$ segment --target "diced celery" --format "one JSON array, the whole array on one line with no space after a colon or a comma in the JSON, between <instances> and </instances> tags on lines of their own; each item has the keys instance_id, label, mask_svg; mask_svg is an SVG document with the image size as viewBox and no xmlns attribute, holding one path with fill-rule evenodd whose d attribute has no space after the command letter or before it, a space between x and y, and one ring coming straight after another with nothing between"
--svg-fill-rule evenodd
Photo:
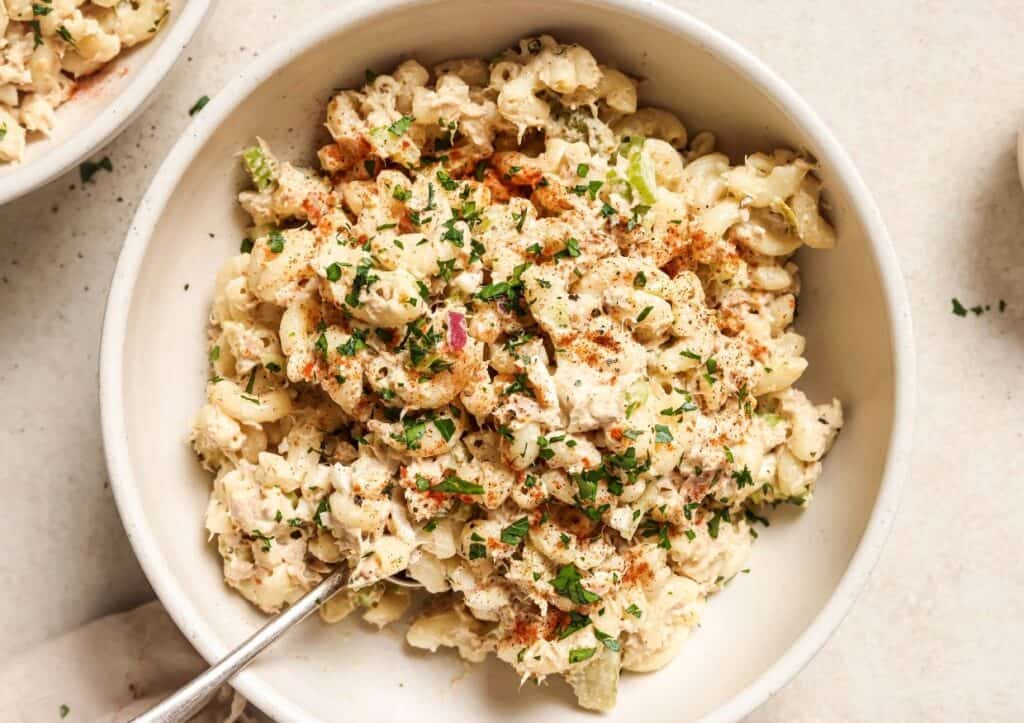
<instances>
[{"instance_id":1,"label":"diced celery","mask_svg":"<svg viewBox=\"0 0 1024 723\"><path fill-rule=\"evenodd\" d=\"M649 205L654 203L656 199L655 193L656 183L655 170L649 158L642 153L642 144L632 147L628 156L627 179L629 183L636 192L642 202Z\"/></svg>"},{"instance_id":2,"label":"diced celery","mask_svg":"<svg viewBox=\"0 0 1024 723\"><path fill-rule=\"evenodd\" d=\"M265 191L269 189L273 182L273 169L270 162L261 147L253 146L243 150L242 157L248 171L256 187L260 191Z\"/></svg>"},{"instance_id":3,"label":"diced celery","mask_svg":"<svg viewBox=\"0 0 1024 723\"><path fill-rule=\"evenodd\" d=\"M799 236L799 223L796 215L792 208L782 199L776 198L771 206L774 211L782 216L786 221L791 233L795 235Z\"/></svg>"}]
</instances>

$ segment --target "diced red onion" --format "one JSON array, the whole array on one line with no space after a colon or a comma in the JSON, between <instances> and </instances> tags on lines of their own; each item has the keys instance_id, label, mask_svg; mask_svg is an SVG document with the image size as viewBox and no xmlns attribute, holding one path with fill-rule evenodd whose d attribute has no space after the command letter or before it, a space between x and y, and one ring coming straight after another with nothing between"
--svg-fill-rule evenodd
<instances>
[{"instance_id":1,"label":"diced red onion","mask_svg":"<svg viewBox=\"0 0 1024 723\"><path fill-rule=\"evenodd\" d=\"M449 311L448 338L448 343L453 350L460 350L465 347L468 338L465 326L465 316L461 313Z\"/></svg>"}]
</instances>

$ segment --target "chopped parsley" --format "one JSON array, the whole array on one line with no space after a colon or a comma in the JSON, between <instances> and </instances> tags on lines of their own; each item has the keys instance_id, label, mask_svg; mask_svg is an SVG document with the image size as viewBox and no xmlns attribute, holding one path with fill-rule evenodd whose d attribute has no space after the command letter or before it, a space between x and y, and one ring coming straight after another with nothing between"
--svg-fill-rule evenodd
<instances>
[{"instance_id":1,"label":"chopped parsley","mask_svg":"<svg viewBox=\"0 0 1024 723\"><path fill-rule=\"evenodd\" d=\"M456 271L455 266L456 259L452 258L447 260L437 260L438 268L438 273L446 282L450 281Z\"/></svg>"},{"instance_id":2,"label":"chopped parsley","mask_svg":"<svg viewBox=\"0 0 1024 723\"><path fill-rule=\"evenodd\" d=\"M59 705L59 714L61 719L66 718L70 711L69 705L64 704Z\"/></svg>"},{"instance_id":3,"label":"chopped parsley","mask_svg":"<svg viewBox=\"0 0 1024 723\"><path fill-rule=\"evenodd\" d=\"M534 396L533 390L528 386L526 374L517 374L513 383L507 385L503 391L503 395L506 396L516 393L520 393L532 397Z\"/></svg>"},{"instance_id":4,"label":"chopped parsley","mask_svg":"<svg viewBox=\"0 0 1024 723\"><path fill-rule=\"evenodd\" d=\"M379 277L371 273L373 266L372 260L368 257L364 257L357 266L355 276L350 291L345 297L345 302L348 306L355 307L360 306L359 296L362 289L367 288L375 282L379 280Z\"/></svg>"},{"instance_id":5,"label":"chopped parsley","mask_svg":"<svg viewBox=\"0 0 1024 723\"><path fill-rule=\"evenodd\" d=\"M274 253L280 253L284 250L285 241L283 235L280 231L275 229L269 233L268 248Z\"/></svg>"},{"instance_id":6,"label":"chopped parsley","mask_svg":"<svg viewBox=\"0 0 1024 723\"><path fill-rule=\"evenodd\" d=\"M569 257L575 258L581 256L581 251L579 246L579 242L575 237L570 237L565 241L565 246L562 250L555 254L555 259Z\"/></svg>"},{"instance_id":7,"label":"chopped parsley","mask_svg":"<svg viewBox=\"0 0 1024 723\"><path fill-rule=\"evenodd\" d=\"M261 548L263 552L269 552L274 541L274 538L268 536L258 530L255 529L250 532L250 537L262 543Z\"/></svg>"},{"instance_id":8,"label":"chopped parsley","mask_svg":"<svg viewBox=\"0 0 1024 723\"><path fill-rule=\"evenodd\" d=\"M388 132L397 137L399 137L406 133L410 127L414 119L410 116L402 116L401 118L387 127Z\"/></svg>"},{"instance_id":9,"label":"chopped parsley","mask_svg":"<svg viewBox=\"0 0 1024 723\"><path fill-rule=\"evenodd\" d=\"M52 12L53 8L47 5L43 4L33 3L32 6L33 16L45 16Z\"/></svg>"},{"instance_id":10,"label":"chopped parsley","mask_svg":"<svg viewBox=\"0 0 1024 723\"><path fill-rule=\"evenodd\" d=\"M642 611L636 604L632 604L626 608L625 611L636 618L640 619L642 615Z\"/></svg>"},{"instance_id":11,"label":"chopped parsley","mask_svg":"<svg viewBox=\"0 0 1024 723\"><path fill-rule=\"evenodd\" d=\"M641 312L638 316L636 320L637 323L642 323L650 314L653 310L653 306L646 306Z\"/></svg>"},{"instance_id":12,"label":"chopped parsley","mask_svg":"<svg viewBox=\"0 0 1024 723\"><path fill-rule=\"evenodd\" d=\"M719 533L720 521L731 522L728 509L721 509L719 510L715 510L712 516L707 523L708 532L712 539L717 539Z\"/></svg>"},{"instance_id":13,"label":"chopped parsley","mask_svg":"<svg viewBox=\"0 0 1024 723\"><path fill-rule=\"evenodd\" d=\"M433 491L455 494L480 495L485 493L482 486L476 483L465 480L453 475L444 479L437 485L432 488Z\"/></svg>"},{"instance_id":14,"label":"chopped parsley","mask_svg":"<svg viewBox=\"0 0 1024 723\"><path fill-rule=\"evenodd\" d=\"M580 163L577 167L576 174L577 172L577 176L583 178L587 176L589 172L589 168L588 164Z\"/></svg>"},{"instance_id":15,"label":"chopped parsley","mask_svg":"<svg viewBox=\"0 0 1024 723\"><path fill-rule=\"evenodd\" d=\"M558 639L562 640L583 629L591 624L591 619L586 615L573 611L569 611L570 619L563 629L558 630Z\"/></svg>"},{"instance_id":16,"label":"chopped parsley","mask_svg":"<svg viewBox=\"0 0 1024 723\"><path fill-rule=\"evenodd\" d=\"M655 443L668 443L674 441L674 437L669 429L666 425L658 424L654 424L655 434Z\"/></svg>"},{"instance_id":17,"label":"chopped parsley","mask_svg":"<svg viewBox=\"0 0 1024 723\"><path fill-rule=\"evenodd\" d=\"M402 420L403 428L403 432L395 432L390 435L392 439L402 442L406 448L411 450L418 449L420 441L426 431L426 420L406 418Z\"/></svg>"},{"instance_id":18,"label":"chopped parsley","mask_svg":"<svg viewBox=\"0 0 1024 723\"><path fill-rule=\"evenodd\" d=\"M567 598L577 605L587 605L601 600L600 596L584 588L580 574L575 565L571 563L560 568L555 578L549 581L558 594Z\"/></svg>"},{"instance_id":19,"label":"chopped parsley","mask_svg":"<svg viewBox=\"0 0 1024 723\"><path fill-rule=\"evenodd\" d=\"M338 262L333 262L326 268L325 273L327 279L331 282L336 282L340 279L341 273L341 268Z\"/></svg>"},{"instance_id":20,"label":"chopped parsley","mask_svg":"<svg viewBox=\"0 0 1024 723\"><path fill-rule=\"evenodd\" d=\"M529 531L529 522L528 518L524 516L502 529L500 537L501 542L510 545L518 545Z\"/></svg>"},{"instance_id":21,"label":"chopped parsley","mask_svg":"<svg viewBox=\"0 0 1024 723\"><path fill-rule=\"evenodd\" d=\"M446 442L450 441L455 432L455 425L454 421L448 418L441 418L433 420L433 423Z\"/></svg>"},{"instance_id":22,"label":"chopped parsley","mask_svg":"<svg viewBox=\"0 0 1024 723\"><path fill-rule=\"evenodd\" d=\"M240 246L240 253L250 253L254 246L253 240L249 238L242 239Z\"/></svg>"},{"instance_id":23,"label":"chopped parsley","mask_svg":"<svg viewBox=\"0 0 1024 723\"><path fill-rule=\"evenodd\" d=\"M754 484L751 473L748 467L744 465L743 470L739 472L732 472L731 475L736 482L739 489L741 489L748 485L751 486Z\"/></svg>"},{"instance_id":24,"label":"chopped parsley","mask_svg":"<svg viewBox=\"0 0 1024 723\"><path fill-rule=\"evenodd\" d=\"M647 283L647 277L643 271L639 271L635 276L633 282L634 288L644 288Z\"/></svg>"},{"instance_id":25,"label":"chopped parsley","mask_svg":"<svg viewBox=\"0 0 1024 723\"><path fill-rule=\"evenodd\" d=\"M569 651L569 663L572 664L583 662L590 659L596 652L598 648L577 648Z\"/></svg>"},{"instance_id":26,"label":"chopped parsley","mask_svg":"<svg viewBox=\"0 0 1024 723\"><path fill-rule=\"evenodd\" d=\"M608 634L601 631L595 627L594 633L596 638L608 649L614 652L619 652L621 648L619 641Z\"/></svg>"},{"instance_id":27,"label":"chopped parsley","mask_svg":"<svg viewBox=\"0 0 1024 723\"><path fill-rule=\"evenodd\" d=\"M967 310L956 297L951 299L952 305L952 313L958 316L963 317L967 316Z\"/></svg>"},{"instance_id":28,"label":"chopped parsley","mask_svg":"<svg viewBox=\"0 0 1024 723\"><path fill-rule=\"evenodd\" d=\"M453 179L448 172L443 169L438 169L436 173L437 178L443 188L448 191L455 191L458 187L458 182Z\"/></svg>"},{"instance_id":29,"label":"chopped parsley","mask_svg":"<svg viewBox=\"0 0 1024 723\"><path fill-rule=\"evenodd\" d=\"M365 330L354 329L349 339L335 349L341 356L355 356L358 351L366 348L366 342Z\"/></svg>"},{"instance_id":30,"label":"chopped parsley","mask_svg":"<svg viewBox=\"0 0 1024 723\"><path fill-rule=\"evenodd\" d=\"M209 103L210 99L208 95L202 95L191 107L188 112L189 116L193 116L198 113Z\"/></svg>"},{"instance_id":31,"label":"chopped parsley","mask_svg":"<svg viewBox=\"0 0 1024 723\"><path fill-rule=\"evenodd\" d=\"M77 47L75 41L71 33L67 29L64 25L60 25L56 30L56 34L63 40L73 47Z\"/></svg>"}]
</instances>

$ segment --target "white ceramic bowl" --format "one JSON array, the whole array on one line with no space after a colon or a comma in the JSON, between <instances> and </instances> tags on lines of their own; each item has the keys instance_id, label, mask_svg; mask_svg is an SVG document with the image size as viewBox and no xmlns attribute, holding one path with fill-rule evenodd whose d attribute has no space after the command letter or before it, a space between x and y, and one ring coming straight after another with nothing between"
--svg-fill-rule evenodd
<instances>
[{"instance_id":1,"label":"white ceramic bowl","mask_svg":"<svg viewBox=\"0 0 1024 723\"><path fill-rule=\"evenodd\" d=\"M235 156L258 132L283 156L310 159L331 90L360 82L365 68L387 69L406 56L433 62L450 56L487 55L526 34L544 30L584 44L604 61L643 77L642 99L676 110L691 129L714 128L733 154L783 145L806 148L818 158L840 239L837 250L802 254L803 291L798 327L809 339L810 372L801 385L816 398L841 397L848 422L827 461L814 503L805 513L779 511L755 545L750 572L713 598L701 627L670 666L654 674L625 676L613 720L678 721L736 721L776 691L809 660L847 613L875 563L893 519L909 443L913 367L909 311L896 259L877 209L850 160L818 118L790 88L741 48L687 15L657 3L622 0L508 0L504 2L376 0L349 4L269 51L216 97L169 154L139 207L115 273L107 309L101 363L103 423L109 469L124 525L151 583L181 629L207 659L218 658L265 620L221 582L219 558L206 541L201 522L210 484L184 442L190 420L204 398L206 320L216 271L226 256L237 251L244 223L234 197L244 182ZM516 677L504 664L489 662L466 673L454 653L427 655L409 650L395 633L372 633L357 622L327 627L313 620L297 629L235 681L241 692L277 720L434 720L442 710L447 721L593 721L592 715L574 708L563 683L519 691Z\"/></svg>"},{"instance_id":2,"label":"white ceramic bowl","mask_svg":"<svg viewBox=\"0 0 1024 723\"><path fill-rule=\"evenodd\" d=\"M125 52L94 77L86 80L73 98L58 109L56 129L50 138L28 141L24 158L18 163L0 163L0 205L36 189L87 159L115 137L144 108L157 86L170 71L210 8L213 0L170 0L171 12L164 26L152 39Z\"/></svg>"}]
</instances>

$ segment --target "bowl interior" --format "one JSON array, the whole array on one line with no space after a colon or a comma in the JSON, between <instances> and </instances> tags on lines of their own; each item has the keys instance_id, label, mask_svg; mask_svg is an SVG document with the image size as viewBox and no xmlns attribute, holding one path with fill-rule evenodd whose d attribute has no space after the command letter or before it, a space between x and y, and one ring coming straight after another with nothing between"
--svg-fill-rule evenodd
<instances>
[{"instance_id":1,"label":"bowl interior","mask_svg":"<svg viewBox=\"0 0 1024 723\"><path fill-rule=\"evenodd\" d=\"M67 147L86 134L105 116L113 131L127 123L136 111L140 110L145 97L139 97L138 102L126 105L117 103L127 89L138 83L141 76L154 71L151 62L164 46L179 45L175 52L179 52L208 4L208 0L169 0L170 14L153 38L122 53L100 71L81 80L70 100L58 108L55 131L48 137L31 133L26 145L24 157L19 163L0 164L0 197L11 198L32 188L20 188L27 183L33 188L71 167L83 157L96 150L107 138L101 138L69 155ZM55 163L59 165L51 169L40 179L37 168Z\"/></svg>"},{"instance_id":2,"label":"bowl interior","mask_svg":"<svg viewBox=\"0 0 1024 723\"><path fill-rule=\"evenodd\" d=\"M119 366L104 377L116 380L123 405L106 411L125 435L106 443L127 450L125 469L112 469L128 531L154 585L187 635L206 656L219 655L244 638L265 619L222 583L219 560L201 528L210 482L184 442L191 418L202 402L206 375L205 326L216 270L227 256L237 252L244 226L234 198L243 181L235 154L259 133L285 158L311 159L331 89L359 84L366 67L385 71L408 56L429 62L457 56L488 56L526 34L542 31L585 44L603 62L644 78L642 101L676 110L691 131L716 130L724 148L735 156L780 145L806 148L818 158L841 243L833 252L802 252L803 287L797 328L806 335L811 366L801 385L817 401L840 397L848 422L828 460L812 506L804 513L778 510L754 547L749 574L740 576L709 604L703 624L673 663L657 674L624 675L617 710L606 719L627 721L641 709L648 721L690 721L717 709L769 669L810 625L838 585L865 530L883 477L894 413L894 347L879 263L847 187L829 164L828 151L740 69L709 50L691 21L669 12L660 23L628 9L589 2L447 0L414 6L394 2L369 20L355 7L335 16L320 40L272 73L234 108L204 118L182 143L197 149L177 182L173 168L161 170L136 222L139 246L155 225L129 294L124 344L113 356ZM498 662L466 668L454 653L422 654L407 649L397 631L377 633L357 621L329 627L313 620L293 632L238 680L244 693L280 719L356 717L402 722L444 709L447 721L509 720L594 720L573 706L567 688L559 683L520 690L514 672ZM164 208L152 205L162 183L174 187ZM345 29L331 33L344 16Z\"/></svg>"}]
</instances>

